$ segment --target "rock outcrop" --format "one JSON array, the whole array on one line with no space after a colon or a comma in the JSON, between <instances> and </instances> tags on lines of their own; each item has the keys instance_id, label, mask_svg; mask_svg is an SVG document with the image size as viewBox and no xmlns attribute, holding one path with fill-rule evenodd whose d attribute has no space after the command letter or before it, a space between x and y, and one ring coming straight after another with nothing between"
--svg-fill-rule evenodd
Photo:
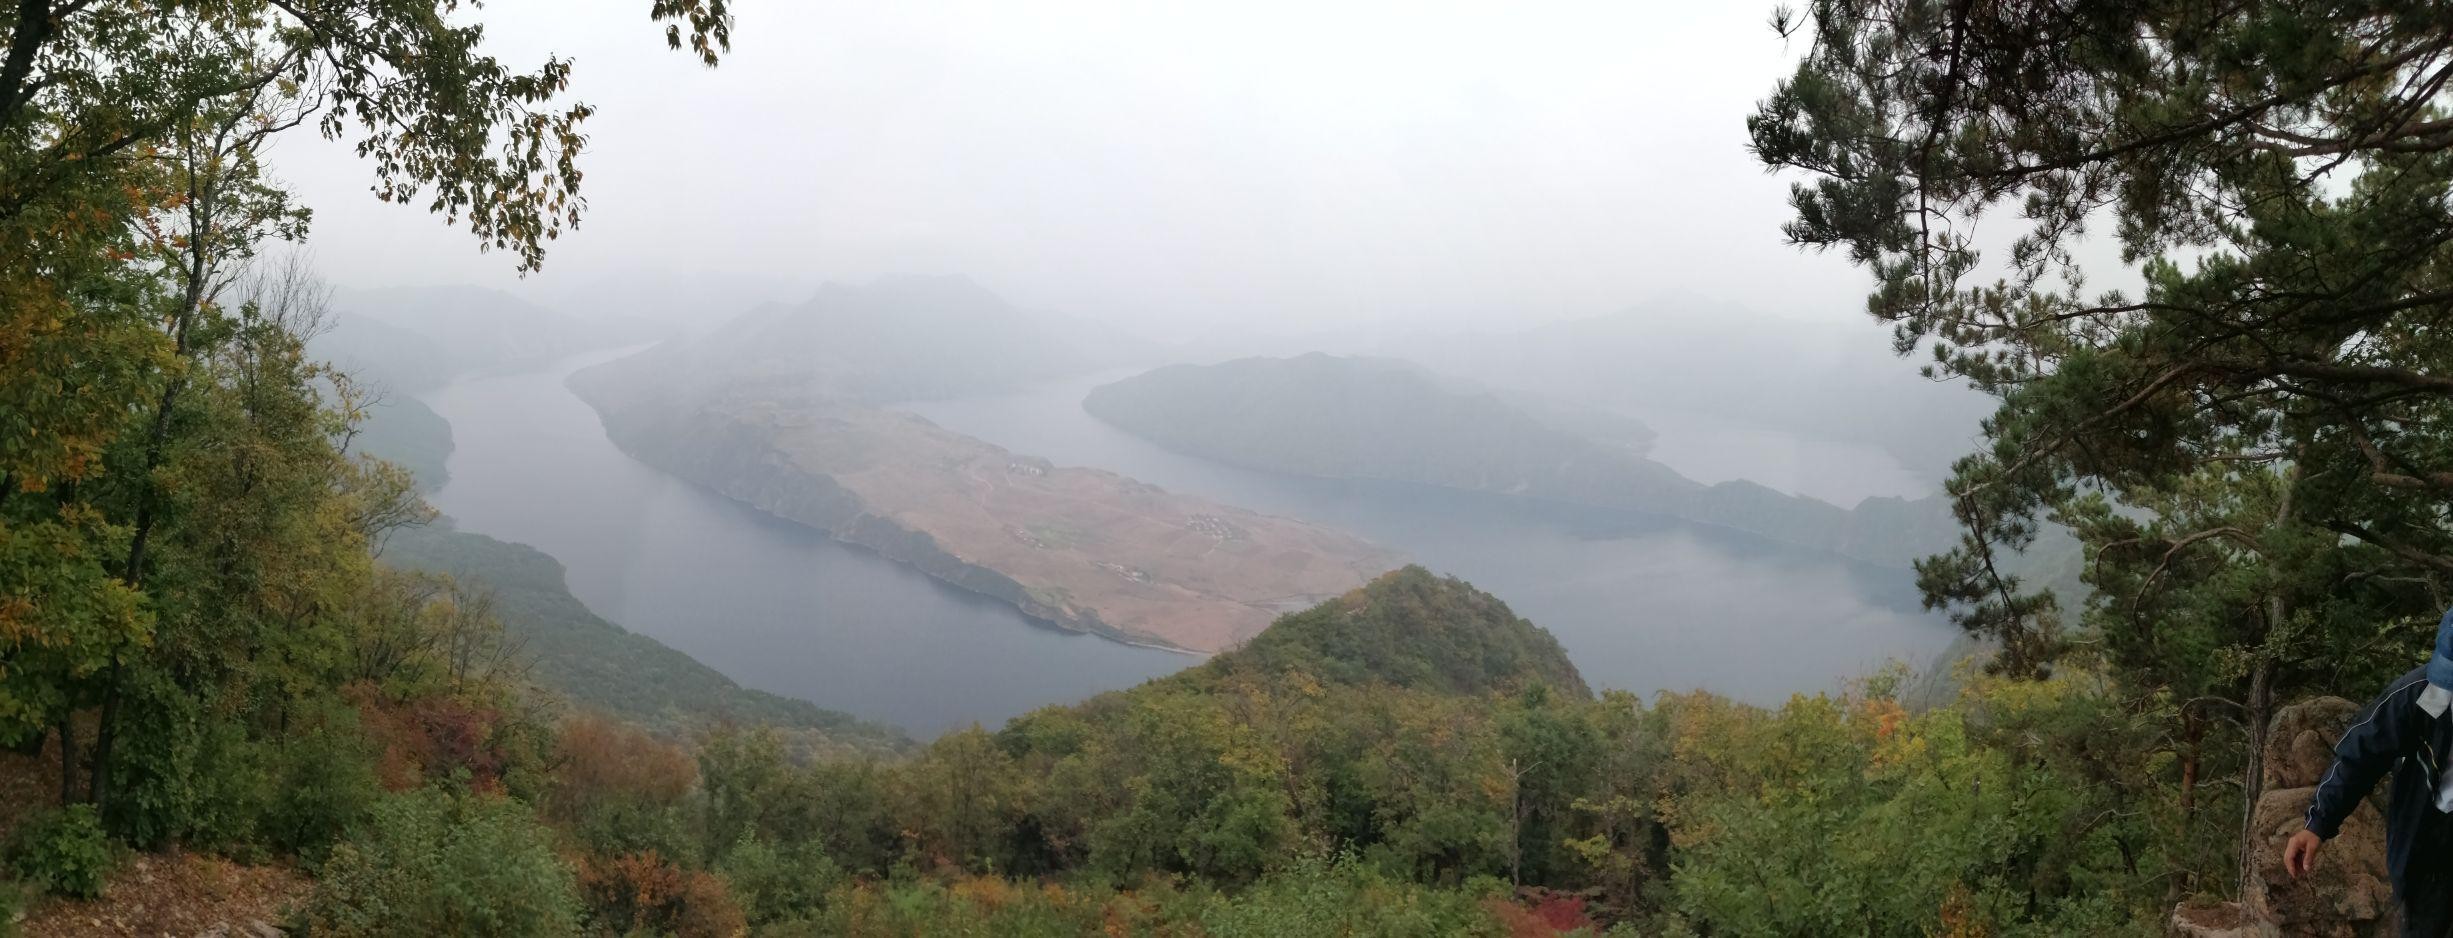
<instances>
[{"instance_id":1,"label":"rock outcrop","mask_svg":"<svg viewBox=\"0 0 2453 938\"><path fill-rule=\"evenodd\" d=\"M2357 717L2360 705L2337 697L2322 697L2287 706L2276 713L2260 758L2265 791L2256 806L2250 831L2253 875L2241 902L2184 905L2174 911L2171 933L2190 938L2368 938L2396 933L2395 908L2386 867L2383 816L2372 803L2358 808L2321 852L2315 869L2307 879L2294 879L2283 869L2282 850L2289 838L2304 826L2304 815L2316 787L2331 766L2333 744Z\"/></svg>"}]
</instances>

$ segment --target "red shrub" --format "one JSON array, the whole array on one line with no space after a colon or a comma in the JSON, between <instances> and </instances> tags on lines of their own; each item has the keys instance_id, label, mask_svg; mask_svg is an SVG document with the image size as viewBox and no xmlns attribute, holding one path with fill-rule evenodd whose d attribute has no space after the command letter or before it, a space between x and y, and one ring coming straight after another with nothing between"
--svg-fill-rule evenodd
<instances>
[{"instance_id":1,"label":"red shrub","mask_svg":"<svg viewBox=\"0 0 2453 938\"><path fill-rule=\"evenodd\" d=\"M1520 891L1520 903L1495 898L1489 901L1490 911L1512 938L1554 938L1559 935L1581 932L1597 932L1598 928L1588 915L1584 897L1535 888Z\"/></svg>"}]
</instances>

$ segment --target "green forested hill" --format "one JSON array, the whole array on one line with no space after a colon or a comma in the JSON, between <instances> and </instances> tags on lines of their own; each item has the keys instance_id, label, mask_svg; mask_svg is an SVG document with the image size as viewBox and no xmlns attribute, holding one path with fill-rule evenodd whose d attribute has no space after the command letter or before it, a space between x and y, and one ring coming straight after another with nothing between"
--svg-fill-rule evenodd
<instances>
[{"instance_id":1,"label":"green forested hill","mask_svg":"<svg viewBox=\"0 0 2453 938\"><path fill-rule=\"evenodd\" d=\"M1552 634L1512 613L1503 602L1453 577L1439 577L1417 565L1387 573L1353 594L1283 617L1242 648L1217 656L1203 669L1216 677L1303 672L1325 680L1354 685L1378 682L1415 690L1464 695L1520 691L1538 683L1583 699L1592 694Z\"/></svg>"},{"instance_id":2,"label":"green forested hill","mask_svg":"<svg viewBox=\"0 0 2453 938\"><path fill-rule=\"evenodd\" d=\"M438 492L449 479L447 462L454 445L450 423L420 400L407 394L392 393L371 404L352 444L352 450L397 464L411 473L420 493Z\"/></svg>"},{"instance_id":3,"label":"green forested hill","mask_svg":"<svg viewBox=\"0 0 2453 938\"><path fill-rule=\"evenodd\" d=\"M2142 934L2173 870L2171 852L2130 849L2169 805L2084 781L2133 762L2150 740L2095 724L2113 700L2085 674L2034 684L1977 679L1960 697L1919 713L1902 706L1895 676L1878 676L1847 695L1799 697L1777 710L1756 709L1701 693L1644 701L1618 691L1591 698L1547 634L1464 582L1406 568L1338 600L1284 618L1244 649L1182 674L1023 716L1000 729L954 732L894 764L790 766L760 733L713 738L700 754L706 800L669 802L695 836L658 849L703 851L717 871L756 870L776 857L824 857L825 889L780 895L750 885L750 922L775 934L1593 935L1829 933L1916 935L1939 914L1986 934Z\"/></svg>"}]
</instances>

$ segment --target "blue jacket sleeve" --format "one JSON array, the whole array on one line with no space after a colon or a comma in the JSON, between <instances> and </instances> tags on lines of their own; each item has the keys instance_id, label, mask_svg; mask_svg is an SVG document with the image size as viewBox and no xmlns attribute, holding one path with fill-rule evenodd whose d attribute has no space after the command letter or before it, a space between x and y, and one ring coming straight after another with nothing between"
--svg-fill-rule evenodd
<instances>
[{"instance_id":1,"label":"blue jacket sleeve","mask_svg":"<svg viewBox=\"0 0 2453 938\"><path fill-rule=\"evenodd\" d=\"M2334 763L2317 787L2306 816L2306 828L2324 838L2334 838L2342 824L2383 775L2414 749L2427 729L2427 718L2416 700L2428 683L2423 676L2409 676L2397 681L2362 713L2360 719L2347 731L2336 746Z\"/></svg>"},{"instance_id":2,"label":"blue jacket sleeve","mask_svg":"<svg viewBox=\"0 0 2453 938\"><path fill-rule=\"evenodd\" d=\"M2434 650L2425 672L2429 683L2453 690L2453 610L2448 610L2440 622Z\"/></svg>"}]
</instances>

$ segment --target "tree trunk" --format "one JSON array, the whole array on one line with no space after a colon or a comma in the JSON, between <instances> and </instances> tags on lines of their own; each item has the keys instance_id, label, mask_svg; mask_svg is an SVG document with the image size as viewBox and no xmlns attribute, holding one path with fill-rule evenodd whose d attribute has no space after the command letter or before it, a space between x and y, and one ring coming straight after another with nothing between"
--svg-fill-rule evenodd
<instances>
[{"instance_id":1,"label":"tree trunk","mask_svg":"<svg viewBox=\"0 0 2453 938\"><path fill-rule=\"evenodd\" d=\"M121 696L121 664L115 656L106 684L104 701L100 712L89 784L89 798L99 812L107 808L111 774L111 755L116 735L117 718Z\"/></svg>"},{"instance_id":2,"label":"tree trunk","mask_svg":"<svg viewBox=\"0 0 2453 938\"><path fill-rule=\"evenodd\" d=\"M2257 835L2255 820L2257 806L2263 795L2263 748L2270 730L2272 714L2272 659L2265 645L2285 627L2291 611L2290 601L2278 584L2272 584L2266 597L2262 626L2254 643L2255 658L2246 702L2248 739L2244 757L2242 834L2239 846L2239 895L2246 898L2257 873L2254 867ZM2273 529L2281 530L2296 524L2296 487L2304 475L2304 450L2294 452L2276 507Z\"/></svg>"},{"instance_id":3,"label":"tree trunk","mask_svg":"<svg viewBox=\"0 0 2453 938\"><path fill-rule=\"evenodd\" d=\"M76 795L76 738L72 714L64 714L59 720L57 726L61 770L59 788L59 803L64 807L74 802Z\"/></svg>"},{"instance_id":4,"label":"tree trunk","mask_svg":"<svg viewBox=\"0 0 2453 938\"><path fill-rule=\"evenodd\" d=\"M2243 771L2243 806L2244 814L2238 854L2240 895L2246 896L2256 876L2255 859L2257 851L2256 808L2263 795L2263 770L2261 752L2271 722L2271 663L2261 658L2252 671L2250 688L2246 702L2248 743Z\"/></svg>"},{"instance_id":5,"label":"tree trunk","mask_svg":"<svg viewBox=\"0 0 2453 938\"><path fill-rule=\"evenodd\" d=\"M2203 725L2194 708L2184 708L2181 758L2182 764L2179 799L2184 835L2188 827L2195 804L2195 794L2201 769Z\"/></svg>"},{"instance_id":6,"label":"tree trunk","mask_svg":"<svg viewBox=\"0 0 2453 938\"><path fill-rule=\"evenodd\" d=\"M2196 791L2199 786L2204 750L2205 722L2194 706L2184 706L2182 710L2183 727L2179 751L2181 770L2178 816L2175 820L2177 831L2174 841L2187 843L2195 825ZM2183 877L2166 877L2165 904L2173 904L2183 900L2185 883Z\"/></svg>"},{"instance_id":7,"label":"tree trunk","mask_svg":"<svg viewBox=\"0 0 2453 938\"><path fill-rule=\"evenodd\" d=\"M172 416L187 379L176 373L163 386L148 432L144 457L139 470L139 490L129 549L120 579L133 590L141 588L149 539L157 524L157 502L153 476L163 462ZM173 352L182 360L192 359L191 331L204 306L207 271L206 232L212 213L211 193L197 190L191 181L191 216L199 220L191 227L190 265L186 272L186 293L172 327ZM112 752L115 740L124 665L120 649L114 649L105 685L96 740L89 796L98 811L107 809Z\"/></svg>"},{"instance_id":8,"label":"tree trunk","mask_svg":"<svg viewBox=\"0 0 2453 938\"><path fill-rule=\"evenodd\" d=\"M1523 807L1521 793L1521 786L1524 770L1512 759L1509 766L1511 782L1511 825L1510 856L1511 886L1522 888L1521 868Z\"/></svg>"},{"instance_id":9,"label":"tree trunk","mask_svg":"<svg viewBox=\"0 0 2453 938\"><path fill-rule=\"evenodd\" d=\"M33 69L42 47L52 40L56 27L50 0L20 0L9 46L4 60L0 60L0 131L14 130L35 95Z\"/></svg>"}]
</instances>

